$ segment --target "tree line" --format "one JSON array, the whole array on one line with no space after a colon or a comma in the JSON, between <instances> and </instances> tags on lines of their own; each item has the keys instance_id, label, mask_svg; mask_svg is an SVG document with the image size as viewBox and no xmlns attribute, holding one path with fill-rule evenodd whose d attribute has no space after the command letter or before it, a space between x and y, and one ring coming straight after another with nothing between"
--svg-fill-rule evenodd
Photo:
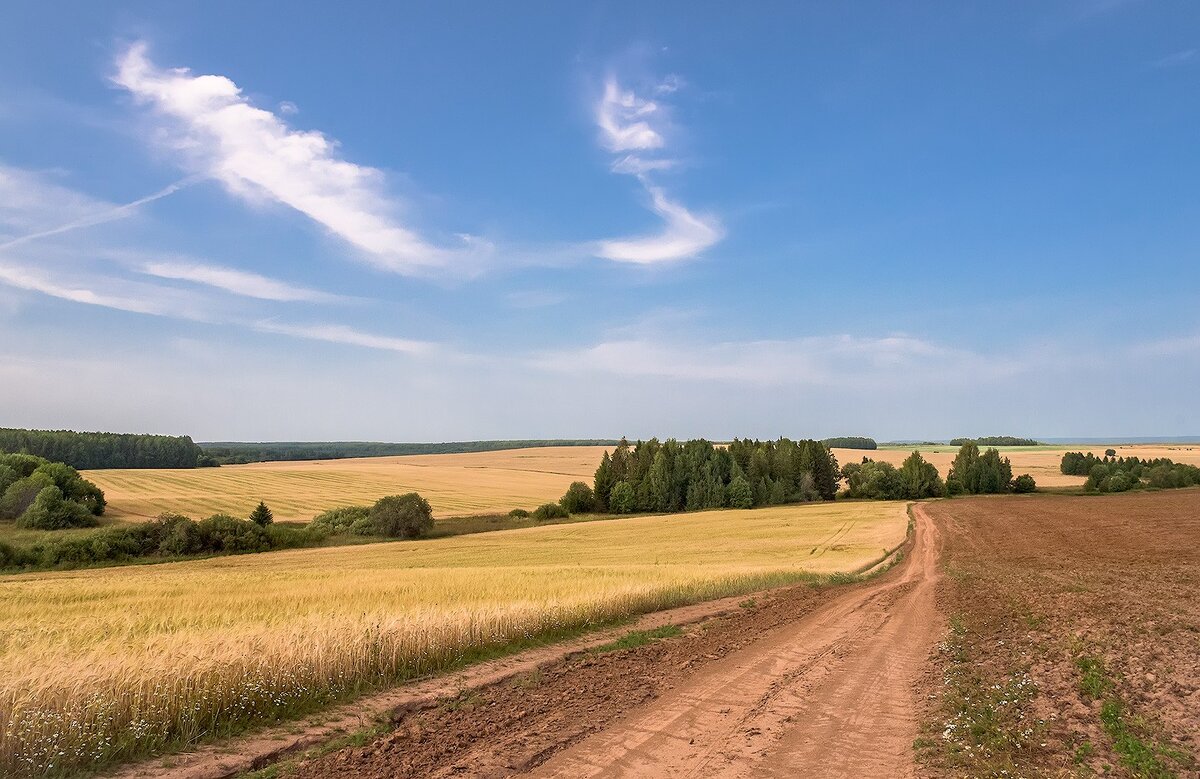
<instances>
[{"instance_id":1,"label":"tree line","mask_svg":"<svg viewBox=\"0 0 1200 779\"><path fill-rule=\"evenodd\" d=\"M95 432L77 432L69 430L44 430L0 428L0 451L31 454L51 461L64 463L79 470L114 468L190 468L208 464L202 451L189 436L176 436Z\"/></svg>"},{"instance_id":2,"label":"tree line","mask_svg":"<svg viewBox=\"0 0 1200 779\"><path fill-rule=\"evenodd\" d=\"M1009 436L986 436L975 438L959 438L951 439L950 445L955 446L961 446L967 443L972 442L979 446L987 446L991 447L1006 446L1040 446L1042 443L1034 439Z\"/></svg>"},{"instance_id":3,"label":"tree line","mask_svg":"<svg viewBox=\"0 0 1200 779\"><path fill-rule=\"evenodd\" d=\"M1178 488L1200 485L1200 467L1176 462L1168 458L1116 457L1115 450L1109 449L1104 457L1098 457L1091 453L1069 452L1064 454L1060 464L1060 470L1063 474L1088 476L1083 489L1089 492L1120 492L1147 487L1163 489Z\"/></svg>"},{"instance_id":4,"label":"tree line","mask_svg":"<svg viewBox=\"0 0 1200 779\"><path fill-rule=\"evenodd\" d=\"M843 436L823 439L821 443L830 448L842 448L851 449L874 450L878 448L877 442L873 438L856 436Z\"/></svg>"},{"instance_id":5,"label":"tree line","mask_svg":"<svg viewBox=\"0 0 1200 779\"><path fill-rule=\"evenodd\" d=\"M467 453L554 446L615 446L618 442L614 439L564 439L532 440L499 440L433 443L395 443L351 441L347 442L201 442L198 447L217 464L239 464L268 461L287 461L429 454Z\"/></svg>"}]
</instances>

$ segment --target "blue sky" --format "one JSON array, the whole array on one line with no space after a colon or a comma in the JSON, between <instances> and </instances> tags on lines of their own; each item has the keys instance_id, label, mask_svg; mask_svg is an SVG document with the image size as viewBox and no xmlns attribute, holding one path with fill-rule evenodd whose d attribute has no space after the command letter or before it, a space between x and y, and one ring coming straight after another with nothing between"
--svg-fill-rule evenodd
<instances>
[{"instance_id":1,"label":"blue sky","mask_svg":"<svg viewBox=\"0 0 1200 779\"><path fill-rule=\"evenodd\" d=\"M1006 4L759 4L743 10L721 3L307 4L282 15L272 3L7 3L0 13L0 396L4 425L188 433L200 440L453 440L508 437L871 435L884 439L1003 433L1049 436L1198 434L1200 378L1200 153L1200 10L1194 4L1073 0Z\"/></svg>"}]
</instances>

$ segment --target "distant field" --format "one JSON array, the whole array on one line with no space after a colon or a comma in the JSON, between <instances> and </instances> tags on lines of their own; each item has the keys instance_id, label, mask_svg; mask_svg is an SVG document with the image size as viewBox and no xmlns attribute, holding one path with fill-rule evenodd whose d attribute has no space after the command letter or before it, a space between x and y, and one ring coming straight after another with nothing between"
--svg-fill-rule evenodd
<instances>
[{"instance_id":1,"label":"distant field","mask_svg":"<svg viewBox=\"0 0 1200 779\"><path fill-rule=\"evenodd\" d=\"M1083 486L1086 477L1065 475L1060 472L1059 467L1063 453L1069 451L1091 452L1102 457L1107 448L1114 448L1121 457L1135 456L1142 458L1169 458L1175 461L1200 466L1200 444L1156 444L1100 445L1061 445L1030 447L997 447L1002 454L1011 460L1014 474L1029 473L1041 487ZM915 449L936 466L944 479L959 447L945 446L888 447L872 451L837 449L833 450L841 464L860 461L864 455L878 461L885 461L898 465Z\"/></svg>"},{"instance_id":2,"label":"distant field","mask_svg":"<svg viewBox=\"0 0 1200 779\"><path fill-rule=\"evenodd\" d=\"M39 771L50 761L64 768L83 767L289 714L348 693L448 666L465 653L533 636L560 633L630 614L754 590L819 574L861 569L903 541L908 520L904 504L854 502L646 517L508 531L428 541L303 550L138 567L0 577L0 621L7 633L0 653L0 775Z\"/></svg>"},{"instance_id":3,"label":"distant field","mask_svg":"<svg viewBox=\"0 0 1200 779\"><path fill-rule=\"evenodd\" d=\"M529 508L558 499L573 480L591 482L605 447L551 447L470 453L263 463L188 470L97 470L84 473L104 490L109 504L107 518L139 521L169 511L201 518L221 511L245 517L260 499L266 501L278 519L308 520L325 509L352 504L369 504L384 495L418 491L431 502L436 516L506 512L515 507ZM1064 451L1090 451L1102 456L1106 445L1000 448L1012 461L1015 474L1029 472L1041 486L1082 486L1085 478L1060 474L1058 465ZM1200 466L1200 444L1140 445L1114 446L1122 456L1161 457ZM840 464L859 461L864 455L898 465L912 450L906 446L873 450L834 449ZM945 478L957 447L940 446L919 448Z\"/></svg>"},{"instance_id":4,"label":"distant field","mask_svg":"<svg viewBox=\"0 0 1200 779\"><path fill-rule=\"evenodd\" d=\"M471 453L261 463L186 470L93 470L84 474L104 490L108 503L107 517L139 521L169 511L199 518L221 511L244 517L261 499L269 505L278 519L310 519L318 513L337 506L372 503L384 495L418 491L431 503L436 516L506 512L516 507L528 508L559 499L573 480L591 483L605 447L551 447Z\"/></svg>"}]
</instances>

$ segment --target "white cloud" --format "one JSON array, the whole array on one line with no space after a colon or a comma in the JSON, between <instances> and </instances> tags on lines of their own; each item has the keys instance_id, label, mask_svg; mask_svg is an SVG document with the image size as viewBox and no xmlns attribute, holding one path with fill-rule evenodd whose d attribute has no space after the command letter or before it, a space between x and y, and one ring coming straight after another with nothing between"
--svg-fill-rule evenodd
<instances>
[{"instance_id":1,"label":"white cloud","mask_svg":"<svg viewBox=\"0 0 1200 779\"><path fill-rule=\"evenodd\" d=\"M456 253L429 243L415 231L399 223L395 217L401 206L385 193L383 173L377 169L349 162L339 157L337 143L320 132L295 130L273 112L253 106L233 81L220 75L193 75L187 68L160 69L149 60L145 43L132 45L119 60L114 81L169 121L163 135L194 171L215 178L231 193L250 200L269 198L299 211L364 252L365 259L380 268L403 273L414 273L446 265Z\"/></svg>"},{"instance_id":2,"label":"white cloud","mask_svg":"<svg viewBox=\"0 0 1200 779\"><path fill-rule=\"evenodd\" d=\"M294 285L257 274L225 267L189 262L148 262L139 267L141 272L161 278L186 281L209 286L239 295L259 299L286 302L331 302L341 299L334 295Z\"/></svg>"},{"instance_id":3,"label":"white cloud","mask_svg":"<svg viewBox=\"0 0 1200 779\"><path fill-rule=\"evenodd\" d=\"M0 227L10 240L16 238L18 233L38 232L54 228L65 221L70 222L89 218L116 208L116 204L93 198L55 183L50 175L11 167L0 163Z\"/></svg>"},{"instance_id":4,"label":"white cloud","mask_svg":"<svg viewBox=\"0 0 1200 779\"><path fill-rule=\"evenodd\" d=\"M651 181L650 174L676 167L676 160L645 154L665 147L665 114L660 104L639 97L635 92L623 89L613 77L606 80L603 94L596 108L596 120L601 132L601 143L610 151L623 154L611 164L612 172L634 176L649 196L651 210L664 221L662 232L650 235L604 240L596 244L595 255L611 260L646 265L692 258L722 239L725 231L716 216L695 214L681 203L668 197L663 188ZM658 94L671 94L683 83L674 75L655 87Z\"/></svg>"},{"instance_id":5,"label":"white cloud","mask_svg":"<svg viewBox=\"0 0 1200 779\"><path fill-rule=\"evenodd\" d=\"M1184 65L1197 59L1197 55L1200 54L1200 50L1193 48L1175 52L1159 59L1152 63L1154 67L1161 68L1170 68Z\"/></svg>"},{"instance_id":6,"label":"white cloud","mask_svg":"<svg viewBox=\"0 0 1200 779\"><path fill-rule=\"evenodd\" d=\"M719 241L723 235L723 230L718 220L712 217L695 215L678 203L668 199L661 188L643 182L651 198L652 210L664 220L665 228L661 233L644 237L609 240L601 242L597 254L608 259L630 263L649 264L692 257Z\"/></svg>"},{"instance_id":7,"label":"white cloud","mask_svg":"<svg viewBox=\"0 0 1200 779\"><path fill-rule=\"evenodd\" d=\"M408 354L424 354L433 350L434 343L366 333L347 326L332 324L310 325L292 325L269 321L255 323L254 328L262 332L278 334L307 339L341 344L345 344Z\"/></svg>"},{"instance_id":8,"label":"white cloud","mask_svg":"<svg viewBox=\"0 0 1200 779\"><path fill-rule=\"evenodd\" d=\"M1023 364L1004 358L990 358L908 336L863 337L837 334L785 340L759 340L696 344L682 344L635 338L604 341L584 349L548 353L532 359L531 364L544 370L573 373L589 372L631 377L654 377L683 380L716 381L745 385L884 387L931 380L943 384L971 383L1016 374L1024 369Z\"/></svg>"},{"instance_id":9,"label":"white cloud","mask_svg":"<svg viewBox=\"0 0 1200 779\"><path fill-rule=\"evenodd\" d=\"M169 310L159 302L146 296L125 296L97 290L85 286L66 284L58 282L41 270L7 263L2 263L0 267L0 282L16 288L31 291L74 302L105 307L129 312L156 315L166 315Z\"/></svg>"}]
</instances>

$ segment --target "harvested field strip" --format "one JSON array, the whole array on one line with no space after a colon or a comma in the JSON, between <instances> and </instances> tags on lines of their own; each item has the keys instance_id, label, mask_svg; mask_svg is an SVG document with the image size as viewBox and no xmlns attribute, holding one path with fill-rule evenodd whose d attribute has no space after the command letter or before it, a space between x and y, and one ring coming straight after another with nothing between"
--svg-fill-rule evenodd
<instances>
[{"instance_id":1,"label":"harvested field strip","mask_svg":"<svg viewBox=\"0 0 1200 779\"><path fill-rule=\"evenodd\" d=\"M266 720L290 716L367 689L451 666L478 653L537 636L558 635L633 614L858 568L903 540L908 521L903 504L804 505L747 511L724 511L534 528L428 541L294 551L145 567L6 577L0 581L0 622L11 628L0 648L0 663L11 670L0 682L0 773L34 773L99 764L226 733ZM838 549L811 561L808 550L854 516L854 530L839 540Z\"/></svg>"}]
</instances>

